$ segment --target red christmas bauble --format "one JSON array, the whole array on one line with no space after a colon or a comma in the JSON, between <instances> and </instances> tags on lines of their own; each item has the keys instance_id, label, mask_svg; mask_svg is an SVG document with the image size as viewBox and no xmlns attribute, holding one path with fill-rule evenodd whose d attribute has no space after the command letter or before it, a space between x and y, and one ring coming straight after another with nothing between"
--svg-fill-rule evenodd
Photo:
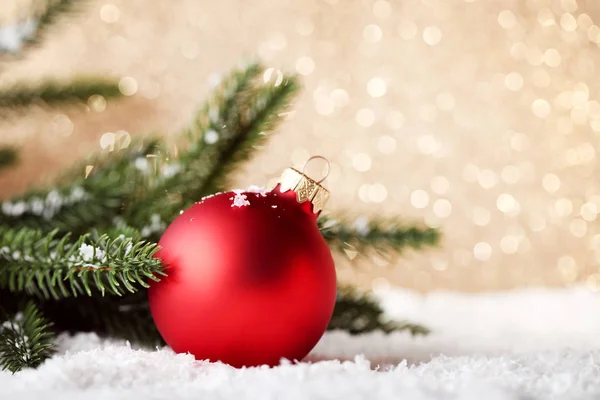
<instances>
[{"instance_id":1,"label":"red christmas bauble","mask_svg":"<svg viewBox=\"0 0 600 400\"><path fill-rule=\"evenodd\" d=\"M331 318L336 299L336 275L331 253L316 224L317 213L311 201L298 202L298 190L282 190L279 185L270 192L228 192L206 198L187 209L168 227L159 242L160 249L156 256L162 259L168 275L159 282L152 282L148 292L150 309L159 332L175 352L192 354L198 359L224 362L236 367L279 364L281 359L300 360L306 356L323 335Z\"/></svg>"}]
</instances>

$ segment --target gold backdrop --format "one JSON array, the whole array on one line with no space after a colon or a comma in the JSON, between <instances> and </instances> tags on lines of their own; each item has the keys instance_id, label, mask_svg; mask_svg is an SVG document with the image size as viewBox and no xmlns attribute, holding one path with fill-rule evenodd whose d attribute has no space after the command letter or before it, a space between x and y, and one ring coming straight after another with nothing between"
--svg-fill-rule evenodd
<instances>
[{"instance_id":1,"label":"gold backdrop","mask_svg":"<svg viewBox=\"0 0 600 400\"><path fill-rule=\"evenodd\" d=\"M287 166L300 165L311 155L325 155L333 165L327 184L333 195L328 208L332 213L347 211L356 216L401 216L443 229L443 238L440 249L405 253L398 260L367 256L356 258L357 268L349 268L351 253L337 257L341 279L365 286L394 284L416 289L491 290L533 285L563 285L581 281L594 290L600 285L600 223L596 221L600 206L599 163L596 151L600 130L599 74L600 58L600 3L596 0L397 0L218 1L196 0L94 0L49 31L43 45L30 51L24 59L11 62L4 56L0 78L3 85L22 78L69 77L77 74L118 76L126 99L105 104L99 98L85 105L50 111L38 107L0 122L0 142L24 145L21 166L0 176L3 193L19 193L32 183L40 183L76 160L101 149L101 137L108 132L124 131L131 136L157 132L173 134L186 125L219 76L246 56L258 56L276 75L279 69L302 74L305 87L288 121L236 178L237 187L265 183ZM0 11L4 25L29 13L22 0L2 0Z\"/></svg>"}]
</instances>

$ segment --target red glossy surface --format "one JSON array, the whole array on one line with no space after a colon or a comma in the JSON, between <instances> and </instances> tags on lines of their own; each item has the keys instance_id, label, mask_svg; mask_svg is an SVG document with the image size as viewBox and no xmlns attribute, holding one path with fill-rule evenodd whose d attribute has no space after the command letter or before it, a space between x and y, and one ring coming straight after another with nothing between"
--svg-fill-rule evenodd
<instances>
[{"instance_id":1,"label":"red glossy surface","mask_svg":"<svg viewBox=\"0 0 600 400\"><path fill-rule=\"evenodd\" d=\"M276 189L268 194L244 193L251 205L232 208L234 193L225 193L209 198L189 208L170 225L159 242L161 249L157 255L167 267L168 277L157 283L152 283L149 292L150 308L156 324L165 341L178 353L189 352L197 358L224 362L234 366L277 365L281 358L300 360L314 347L326 329L332 314L336 295L336 278L333 260L329 249L318 229L310 202L298 204L293 191L281 193Z\"/></svg>"}]
</instances>

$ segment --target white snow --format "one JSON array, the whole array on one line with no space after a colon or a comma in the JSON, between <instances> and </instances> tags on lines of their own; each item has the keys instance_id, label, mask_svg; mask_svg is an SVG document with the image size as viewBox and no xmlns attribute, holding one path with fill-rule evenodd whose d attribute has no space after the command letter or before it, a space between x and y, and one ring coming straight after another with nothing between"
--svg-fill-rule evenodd
<instances>
[{"instance_id":1,"label":"white snow","mask_svg":"<svg viewBox=\"0 0 600 400\"><path fill-rule=\"evenodd\" d=\"M36 196L32 197L26 201L19 201L15 202L7 201L2 202L0 209L4 215L11 216L19 216L27 212L42 217L47 220L51 219L61 210L63 206L69 206L81 201L89 199L90 195L85 192L81 187L74 187L70 193L66 195L54 190L51 191L47 194L45 199Z\"/></svg>"},{"instance_id":2,"label":"white snow","mask_svg":"<svg viewBox=\"0 0 600 400\"><path fill-rule=\"evenodd\" d=\"M482 294L435 293L424 296L405 290L378 291L388 315L425 323L434 331L429 336L414 338L405 333L387 334L375 333L354 337L342 332L328 332L310 355L308 362L294 364L287 362L273 369L263 368L235 369L224 364L195 361L190 355L176 355L167 348L153 351L136 349L123 342L102 340L93 334L80 334L73 337L61 336L59 343L59 353L36 370L26 370L14 375L7 372L0 373L0 398L25 400L42 398L46 400L87 399L389 399L414 400L419 399L510 400L600 399L600 295L582 286L569 289L526 289L510 292Z\"/></svg>"},{"instance_id":3,"label":"white snow","mask_svg":"<svg viewBox=\"0 0 600 400\"><path fill-rule=\"evenodd\" d=\"M13 24L0 27L0 51L13 52L18 52L22 47L26 40L30 40L37 29L38 21L29 17L28 19Z\"/></svg>"},{"instance_id":4,"label":"white snow","mask_svg":"<svg viewBox=\"0 0 600 400\"><path fill-rule=\"evenodd\" d=\"M250 205L250 203L247 198L247 195L243 194L242 191L236 190L234 190L234 197L230 198L233 202L231 206L232 207L244 207Z\"/></svg>"}]
</instances>

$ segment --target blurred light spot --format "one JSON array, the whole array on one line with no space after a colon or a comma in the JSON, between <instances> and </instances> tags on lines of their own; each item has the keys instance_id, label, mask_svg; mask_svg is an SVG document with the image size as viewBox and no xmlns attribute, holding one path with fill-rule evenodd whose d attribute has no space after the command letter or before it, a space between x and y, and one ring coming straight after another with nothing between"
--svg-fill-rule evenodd
<instances>
[{"instance_id":1,"label":"blurred light spot","mask_svg":"<svg viewBox=\"0 0 600 400\"><path fill-rule=\"evenodd\" d=\"M382 78L378 77L373 77L375 78L370 79L367 85L367 91L369 95L375 98L381 97L385 95L387 91L386 83Z\"/></svg>"},{"instance_id":2,"label":"blurred light spot","mask_svg":"<svg viewBox=\"0 0 600 400\"><path fill-rule=\"evenodd\" d=\"M381 277L377 277L373 279L371 283L371 287L374 293L378 294L382 294L388 292L391 286L389 281L385 278Z\"/></svg>"},{"instance_id":3,"label":"blurred light spot","mask_svg":"<svg viewBox=\"0 0 600 400\"><path fill-rule=\"evenodd\" d=\"M598 212L598 207L595 203L587 202L588 203L584 203L581 207L580 214L582 218L586 221L590 222L595 220L597 218Z\"/></svg>"},{"instance_id":4,"label":"blurred light spot","mask_svg":"<svg viewBox=\"0 0 600 400\"><path fill-rule=\"evenodd\" d=\"M570 230L574 237L582 238L586 235L587 231L587 222L581 219L574 219L570 224Z\"/></svg>"},{"instance_id":5,"label":"blurred light spot","mask_svg":"<svg viewBox=\"0 0 600 400\"><path fill-rule=\"evenodd\" d=\"M497 207L501 212L506 213L511 213L518 209L519 205L516 199L511 195L506 193L502 193L504 194L499 195L496 202Z\"/></svg>"},{"instance_id":6,"label":"blurred light spot","mask_svg":"<svg viewBox=\"0 0 600 400\"><path fill-rule=\"evenodd\" d=\"M384 135L378 139L377 145L378 151L384 154L391 154L395 152L396 148L396 139L390 136L386 135Z\"/></svg>"},{"instance_id":7,"label":"blurred light spot","mask_svg":"<svg viewBox=\"0 0 600 400\"><path fill-rule=\"evenodd\" d=\"M369 191L370 185L368 184L362 184L359 188L358 193L360 200L367 203L370 201L369 196Z\"/></svg>"},{"instance_id":8,"label":"blurred light spot","mask_svg":"<svg viewBox=\"0 0 600 400\"><path fill-rule=\"evenodd\" d=\"M503 168L501 173L501 177L504 182L508 184L513 184L517 183L520 179L520 169L513 165L508 165Z\"/></svg>"},{"instance_id":9,"label":"blurred light spot","mask_svg":"<svg viewBox=\"0 0 600 400\"><path fill-rule=\"evenodd\" d=\"M360 172L364 172L369 170L371 167L371 159L368 154L362 153L358 153L353 157L352 162L353 168Z\"/></svg>"},{"instance_id":10,"label":"blurred light spot","mask_svg":"<svg viewBox=\"0 0 600 400\"><path fill-rule=\"evenodd\" d=\"M512 73L507 74L504 80L505 85L509 90L514 91L518 91L522 88L523 84L523 78L520 73L514 72L510 72Z\"/></svg>"},{"instance_id":11,"label":"blurred light spot","mask_svg":"<svg viewBox=\"0 0 600 400\"><path fill-rule=\"evenodd\" d=\"M554 25L555 25L555 20L553 12L549 9L548 8L544 8L538 12L537 19L540 25L544 27L548 27Z\"/></svg>"},{"instance_id":12,"label":"blurred light spot","mask_svg":"<svg viewBox=\"0 0 600 400\"><path fill-rule=\"evenodd\" d=\"M433 207L433 211L435 215L441 218L445 218L449 216L451 214L452 210L452 206L450 202L446 199L439 199L434 203Z\"/></svg>"},{"instance_id":13,"label":"blurred light spot","mask_svg":"<svg viewBox=\"0 0 600 400\"><path fill-rule=\"evenodd\" d=\"M68 136L72 134L74 129L74 125L68 116L63 114L59 114L54 117L52 123L54 132L62 136Z\"/></svg>"},{"instance_id":14,"label":"blurred light spot","mask_svg":"<svg viewBox=\"0 0 600 400\"><path fill-rule=\"evenodd\" d=\"M488 260L491 256L492 252L492 248L490 244L486 242L479 242L474 246L473 253L475 259L482 261Z\"/></svg>"},{"instance_id":15,"label":"blurred light spot","mask_svg":"<svg viewBox=\"0 0 600 400\"><path fill-rule=\"evenodd\" d=\"M185 41L181 44L181 52L182 56L188 59L192 60L197 58L199 54L200 50L199 44L195 41L189 40Z\"/></svg>"},{"instance_id":16,"label":"blurred light spot","mask_svg":"<svg viewBox=\"0 0 600 400\"><path fill-rule=\"evenodd\" d=\"M507 254L513 254L517 252L519 245L519 240L517 237L510 235L506 235L501 239L500 243L500 247L503 252Z\"/></svg>"},{"instance_id":17,"label":"blurred light spot","mask_svg":"<svg viewBox=\"0 0 600 400\"><path fill-rule=\"evenodd\" d=\"M341 89L337 88L339 89L334 89L331 93L331 98L336 106L339 107L343 107L347 105L349 101L349 97L347 92L345 90Z\"/></svg>"},{"instance_id":18,"label":"blurred light spot","mask_svg":"<svg viewBox=\"0 0 600 400\"><path fill-rule=\"evenodd\" d=\"M401 112L397 111L392 111L388 112L385 118L385 123L390 129L395 130L400 130L404 124L405 120L404 116Z\"/></svg>"},{"instance_id":19,"label":"blurred light spot","mask_svg":"<svg viewBox=\"0 0 600 400\"><path fill-rule=\"evenodd\" d=\"M573 211L573 206L572 202L568 199L564 198L559 198L561 199L557 199L554 203L554 211L557 217L561 218L565 218L569 216Z\"/></svg>"},{"instance_id":20,"label":"blurred light spot","mask_svg":"<svg viewBox=\"0 0 600 400\"><path fill-rule=\"evenodd\" d=\"M469 163L463 167L462 174L462 176L463 180L469 183L473 183L478 181L479 177L479 169L476 165L472 164Z\"/></svg>"},{"instance_id":21,"label":"blurred light spot","mask_svg":"<svg viewBox=\"0 0 600 400\"><path fill-rule=\"evenodd\" d=\"M573 12L577 10L577 4L576 0L561 0L560 3L561 3L561 7L564 11L569 12Z\"/></svg>"},{"instance_id":22,"label":"blurred light spot","mask_svg":"<svg viewBox=\"0 0 600 400\"><path fill-rule=\"evenodd\" d=\"M548 66L553 67L558 67L561 63L561 58L560 54L556 49L552 48L545 50L544 57L544 61Z\"/></svg>"},{"instance_id":23,"label":"blurred light spot","mask_svg":"<svg viewBox=\"0 0 600 400\"><path fill-rule=\"evenodd\" d=\"M273 86L276 87L280 85L282 83L283 79L283 75L282 71L279 70L274 68L267 68L263 74L263 82L265 83L269 83L270 81L274 81Z\"/></svg>"},{"instance_id":24,"label":"blurred light spot","mask_svg":"<svg viewBox=\"0 0 600 400\"><path fill-rule=\"evenodd\" d=\"M102 149L109 149L110 151L114 150L115 138L115 134L112 132L106 132L101 136L100 141L100 145Z\"/></svg>"},{"instance_id":25,"label":"blurred light spot","mask_svg":"<svg viewBox=\"0 0 600 400\"><path fill-rule=\"evenodd\" d=\"M442 111L450 111L454 108L455 104L455 100L454 96L450 93L439 93L436 99L436 104L438 108Z\"/></svg>"},{"instance_id":26,"label":"blurred light spot","mask_svg":"<svg viewBox=\"0 0 600 400\"><path fill-rule=\"evenodd\" d=\"M563 256L558 259L557 264L557 268L559 272L562 276L565 281L570 283L574 281L577 277L578 272L576 262L571 256Z\"/></svg>"},{"instance_id":27,"label":"blurred light spot","mask_svg":"<svg viewBox=\"0 0 600 400\"><path fill-rule=\"evenodd\" d=\"M542 180L542 185L545 190L550 193L553 193L557 191L560 187L561 182L558 176L549 173L544 176Z\"/></svg>"},{"instance_id":28,"label":"blurred light spot","mask_svg":"<svg viewBox=\"0 0 600 400\"><path fill-rule=\"evenodd\" d=\"M314 29L314 25L310 19L302 18L298 18L296 22L296 30L300 35L304 36L308 36L312 33Z\"/></svg>"},{"instance_id":29,"label":"blurred light spot","mask_svg":"<svg viewBox=\"0 0 600 400\"><path fill-rule=\"evenodd\" d=\"M446 193L449 189L449 182L447 178L443 176L437 176L432 179L431 184L431 188L434 193L441 195Z\"/></svg>"},{"instance_id":30,"label":"blurred light spot","mask_svg":"<svg viewBox=\"0 0 600 400\"><path fill-rule=\"evenodd\" d=\"M410 201L413 206L420 209L427 207L429 203L429 196L427 192L423 190L416 190L411 193L410 197Z\"/></svg>"},{"instance_id":31,"label":"blurred light spot","mask_svg":"<svg viewBox=\"0 0 600 400\"><path fill-rule=\"evenodd\" d=\"M380 203L384 201L387 197L387 190L385 186L380 183L376 183L372 185L371 185L368 190L368 197L371 202L376 203Z\"/></svg>"},{"instance_id":32,"label":"blurred light spot","mask_svg":"<svg viewBox=\"0 0 600 400\"><path fill-rule=\"evenodd\" d=\"M120 17L120 11L118 7L113 4L106 4L101 7L100 12L100 16L102 20L103 21L107 23L114 23L118 21Z\"/></svg>"},{"instance_id":33,"label":"blurred light spot","mask_svg":"<svg viewBox=\"0 0 600 400\"><path fill-rule=\"evenodd\" d=\"M85 169L85 176L86 180L87 178L93 169L95 167L92 165L87 165Z\"/></svg>"},{"instance_id":34,"label":"blurred light spot","mask_svg":"<svg viewBox=\"0 0 600 400\"><path fill-rule=\"evenodd\" d=\"M211 129L206 132L204 136L204 142L207 144L212 144L216 143L219 139L219 134L215 131Z\"/></svg>"},{"instance_id":35,"label":"blurred light spot","mask_svg":"<svg viewBox=\"0 0 600 400\"><path fill-rule=\"evenodd\" d=\"M441 144L436 138L431 135L423 135L417 139L417 146L420 151L424 154L433 154L441 148Z\"/></svg>"},{"instance_id":36,"label":"blurred light spot","mask_svg":"<svg viewBox=\"0 0 600 400\"><path fill-rule=\"evenodd\" d=\"M473 210L472 214L472 218L475 225L481 226L485 226L489 223L491 219L491 215L490 213L487 209L480 207L475 207Z\"/></svg>"},{"instance_id":37,"label":"blurred light spot","mask_svg":"<svg viewBox=\"0 0 600 400\"><path fill-rule=\"evenodd\" d=\"M577 28L577 22L575 18L572 14L568 13L566 13L561 16L560 20L560 24L562 28L566 31L570 32L571 31L575 31Z\"/></svg>"},{"instance_id":38,"label":"blurred light spot","mask_svg":"<svg viewBox=\"0 0 600 400\"><path fill-rule=\"evenodd\" d=\"M440 29L438 27L434 26L429 26L424 29L423 34L423 40L429 45L435 45L439 44L442 38L442 33Z\"/></svg>"},{"instance_id":39,"label":"blurred light spot","mask_svg":"<svg viewBox=\"0 0 600 400\"><path fill-rule=\"evenodd\" d=\"M546 220L544 214L539 213L541 214L534 214L530 215L529 220L529 225L530 229L534 232L539 232L545 229L546 227Z\"/></svg>"},{"instance_id":40,"label":"blurred light spot","mask_svg":"<svg viewBox=\"0 0 600 400\"><path fill-rule=\"evenodd\" d=\"M387 1L381 0L377 0L379 1L376 1L373 7L373 14L378 18L382 19L386 19L391 15L392 9L391 5Z\"/></svg>"},{"instance_id":41,"label":"blurred light spot","mask_svg":"<svg viewBox=\"0 0 600 400\"><path fill-rule=\"evenodd\" d=\"M296 62L296 69L298 73L305 76L310 74L314 71L315 67L315 64L311 57L305 56L304 56L299 58Z\"/></svg>"},{"instance_id":42,"label":"blurred light spot","mask_svg":"<svg viewBox=\"0 0 600 400\"><path fill-rule=\"evenodd\" d=\"M106 109L107 103L106 99L102 96L97 94L89 97L87 103L91 110L98 113L102 112Z\"/></svg>"},{"instance_id":43,"label":"blurred light spot","mask_svg":"<svg viewBox=\"0 0 600 400\"><path fill-rule=\"evenodd\" d=\"M136 80L132 77L123 77L119 82L118 86L121 93L126 96L131 96L137 93L138 88L138 84Z\"/></svg>"},{"instance_id":44,"label":"blurred light spot","mask_svg":"<svg viewBox=\"0 0 600 400\"><path fill-rule=\"evenodd\" d=\"M367 108L363 108L358 111L356 115L356 122L361 126L366 127L370 127L375 121L375 116L372 110Z\"/></svg>"},{"instance_id":45,"label":"blurred light spot","mask_svg":"<svg viewBox=\"0 0 600 400\"><path fill-rule=\"evenodd\" d=\"M401 38L405 40L410 40L415 38L417 34L418 30L418 29L415 23L409 20L404 20L399 23L398 28L398 32Z\"/></svg>"},{"instance_id":46,"label":"blurred light spot","mask_svg":"<svg viewBox=\"0 0 600 400\"><path fill-rule=\"evenodd\" d=\"M510 29L515 27L516 23L516 18L514 14L509 10L504 10L499 13L498 18L498 22L501 27L505 29Z\"/></svg>"},{"instance_id":47,"label":"blurred light spot","mask_svg":"<svg viewBox=\"0 0 600 400\"><path fill-rule=\"evenodd\" d=\"M438 111L436 106L428 104L425 104L419 107L419 117L422 121L429 122L434 122L437 118Z\"/></svg>"},{"instance_id":48,"label":"blurred light spot","mask_svg":"<svg viewBox=\"0 0 600 400\"><path fill-rule=\"evenodd\" d=\"M550 85L551 79L549 74L546 70L542 69L536 69L533 74L533 83L535 86L542 87L542 88L547 87Z\"/></svg>"},{"instance_id":49,"label":"blurred light spot","mask_svg":"<svg viewBox=\"0 0 600 400\"><path fill-rule=\"evenodd\" d=\"M478 181L480 185L481 186L485 189L489 189L493 187L497 184L497 176L495 172L490 170L482 170L479 175L479 177Z\"/></svg>"},{"instance_id":50,"label":"blurred light spot","mask_svg":"<svg viewBox=\"0 0 600 400\"><path fill-rule=\"evenodd\" d=\"M551 111L551 109L550 105L546 100L542 99L537 99L533 101L531 108L534 115L540 118L544 118L548 117Z\"/></svg>"},{"instance_id":51,"label":"blurred light spot","mask_svg":"<svg viewBox=\"0 0 600 400\"><path fill-rule=\"evenodd\" d=\"M372 24L365 26L363 30L363 38L368 41L371 42L377 42L381 40L382 38L382 31L381 29L378 25Z\"/></svg>"}]
</instances>

